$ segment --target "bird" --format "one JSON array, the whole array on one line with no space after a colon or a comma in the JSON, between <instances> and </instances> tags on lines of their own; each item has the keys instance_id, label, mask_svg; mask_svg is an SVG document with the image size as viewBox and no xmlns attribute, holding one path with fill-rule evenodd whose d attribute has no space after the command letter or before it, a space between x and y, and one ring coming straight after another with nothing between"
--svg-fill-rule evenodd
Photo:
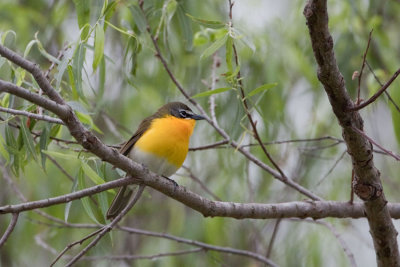
<instances>
[{"instance_id":1,"label":"bird","mask_svg":"<svg viewBox=\"0 0 400 267\"><path fill-rule=\"evenodd\" d=\"M152 115L146 118L140 123L138 128L131 138L122 146L119 152L137 162L142 164L150 170L166 178L174 174L182 165L187 155L189 148L189 141L197 120L205 120L204 116L196 114L186 105L180 102L171 102L164 105L160 108ZM113 219L123 210L133 192L127 185L120 188L109 208L106 215L106 219Z\"/></svg>"}]
</instances>

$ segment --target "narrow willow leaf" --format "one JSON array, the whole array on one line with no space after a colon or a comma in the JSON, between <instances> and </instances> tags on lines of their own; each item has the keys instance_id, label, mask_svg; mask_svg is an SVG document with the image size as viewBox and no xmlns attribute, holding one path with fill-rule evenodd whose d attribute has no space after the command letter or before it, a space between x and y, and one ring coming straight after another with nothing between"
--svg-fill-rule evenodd
<instances>
[{"instance_id":1,"label":"narrow willow leaf","mask_svg":"<svg viewBox=\"0 0 400 267\"><path fill-rule=\"evenodd\" d=\"M226 43L226 62L228 70L228 72L232 72L233 70L233 38L229 36L228 37Z\"/></svg>"},{"instance_id":2,"label":"narrow willow leaf","mask_svg":"<svg viewBox=\"0 0 400 267\"><path fill-rule=\"evenodd\" d=\"M190 18L195 22L199 24L208 28L217 29L225 27L226 25L225 23L218 21L206 20L198 18L195 17L187 13L186 12L186 16L187 16Z\"/></svg>"},{"instance_id":3,"label":"narrow willow leaf","mask_svg":"<svg viewBox=\"0 0 400 267\"><path fill-rule=\"evenodd\" d=\"M102 26L98 23L95 28L94 50L94 57L92 67L93 67L93 71L95 71L98 65L102 59L103 58L104 48L104 31Z\"/></svg>"},{"instance_id":4,"label":"narrow willow leaf","mask_svg":"<svg viewBox=\"0 0 400 267\"><path fill-rule=\"evenodd\" d=\"M145 18L141 10L137 4L136 3L130 6L129 7L133 18L135 23L140 31L142 32L146 32L147 23Z\"/></svg>"},{"instance_id":5,"label":"narrow willow leaf","mask_svg":"<svg viewBox=\"0 0 400 267\"><path fill-rule=\"evenodd\" d=\"M68 222L69 212L70 214L70 208L72 204L72 201L71 201L67 203L66 204L64 212L64 218L65 222ZM77 188L78 184L78 176L76 176L76 178L74 180L73 184L71 188L71 193L75 192Z\"/></svg>"},{"instance_id":6,"label":"narrow willow leaf","mask_svg":"<svg viewBox=\"0 0 400 267\"><path fill-rule=\"evenodd\" d=\"M4 139L0 134L0 153L5 160L7 165L10 161L10 157L9 153L4 146L6 144Z\"/></svg>"},{"instance_id":7,"label":"narrow willow leaf","mask_svg":"<svg viewBox=\"0 0 400 267\"><path fill-rule=\"evenodd\" d=\"M24 143L27 148L28 151L36 161L37 159L37 157L34 142L31 134L26 124L27 123L27 119L25 117L23 118L20 127L23 140Z\"/></svg>"},{"instance_id":8,"label":"narrow willow leaf","mask_svg":"<svg viewBox=\"0 0 400 267\"><path fill-rule=\"evenodd\" d=\"M58 90L60 86L62 79L66 69L67 69L70 59L68 56L64 56L59 65L57 65L57 72L54 77L55 77L56 83L56 88L54 89Z\"/></svg>"},{"instance_id":9,"label":"narrow willow leaf","mask_svg":"<svg viewBox=\"0 0 400 267\"><path fill-rule=\"evenodd\" d=\"M26 47L24 53L24 58L26 58L30 51L32 47L36 42L36 40L31 40Z\"/></svg>"},{"instance_id":10,"label":"narrow willow leaf","mask_svg":"<svg viewBox=\"0 0 400 267\"><path fill-rule=\"evenodd\" d=\"M105 222L106 219L106 215L109 207L108 201L107 194L106 192L102 192L98 194L97 193L98 203L99 201L101 211Z\"/></svg>"},{"instance_id":11,"label":"narrow willow leaf","mask_svg":"<svg viewBox=\"0 0 400 267\"><path fill-rule=\"evenodd\" d=\"M191 51L193 47L193 35L191 25L189 20L185 13L181 4L179 4L177 9L176 12L180 26L181 27L184 40L185 46L186 51Z\"/></svg>"},{"instance_id":12,"label":"narrow willow leaf","mask_svg":"<svg viewBox=\"0 0 400 267\"><path fill-rule=\"evenodd\" d=\"M90 126L93 130L97 131L97 132L102 134L103 133L94 123L90 115L82 113L78 111L74 111L81 122Z\"/></svg>"},{"instance_id":13,"label":"narrow willow leaf","mask_svg":"<svg viewBox=\"0 0 400 267\"><path fill-rule=\"evenodd\" d=\"M40 146L41 162L43 170L47 169L45 168L46 158L47 158L45 153L41 152L48 149L47 148L49 141L50 126L51 125L47 124L43 126L42 131L40 135L40 143L39 141Z\"/></svg>"},{"instance_id":14,"label":"narrow willow leaf","mask_svg":"<svg viewBox=\"0 0 400 267\"><path fill-rule=\"evenodd\" d=\"M105 21L105 24L109 25L111 27L117 31L121 33L130 37L137 38L137 37L134 33L134 32L120 28L107 21Z\"/></svg>"},{"instance_id":15,"label":"narrow willow leaf","mask_svg":"<svg viewBox=\"0 0 400 267\"><path fill-rule=\"evenodd\" d=\"M247 97L251 97L257 94L270 89L278 85L277 83L268 83L270 84L265 84L259 87L258 87L250 92L248 93Z\"/></svg>"},{"instance_id":16,"label":"narrow willow leaf","mask_svg":"<svg viewBox=\"0 0 400 267\"><path fill-rule=\"evenodd\" d=\"M73 0L76 9L78 21L78 24L80 29L84 28L84 29L81 33L81 40L85 40L86 39L90 29L84 26L89 23L90 19L90 7L91 1L87 0Z\"/></svg>"},{"instance_id":17,"label":"narrow willow leaf","mask_svg":"<svg viewBox=\"0 0 400 267\"><path fill-rule=\"evenodd\" d=\"M77 93L81 99L85 102L86 102L86 98L84 95L82 87L82 74L84 61L86 52L86 48L83 44L79 44L76 49L73 58L73 63L72 67L73 73L73 81L75 85L74 88L75 88Z\"/></svg>"},{"instance_id":18,"label":"narrow willow leaf","mask_svg":"<svg viewBox=\"0 0 400 267\"><path fill-rule=\"evenodd\" d=\"M218 94L232 89L231 87L227 87L225 88L219 88L212 90L200 93L193 96L192 96L193 98L204 97L209 96L214 94Z\"/></svg>"},{"instance_id":19,"label":"narrow willow leaf","mask_svg":"<svg viewBox=\"0 0 400 267\"><path fill-rule=\"evenodd\" d=\"M226 34L222 36L222 37L218 39L210 46L203 52L200 58L206 58L212 55L213 54L220 48L225 44L228 38L228 35Z\"/></svg>"},{"instance_id":20,"label":"narrow willow leaf","mask_svg":"<svg viewBox=\"0 0 400 267\"><path fill-rule=\"evenodd\" d=\"M67 160L76 160L77 158L77 156L73 154L70 154L62 153L54 151L46 150L42 150L42 152L48 155L53 157L62 159Z\"/></svg>"},{"instance_id":21,"label":"narrow willow leaf","mask_svg":"<svg viewBox=\"0 0 400 267\"><path fill-rule=\"evenodd\" d=\"M106 62L104 57L103 57L100 63L99 68L99 82L97 98L99 100L103 99L104 92L105 88L106 72Z\"/></svg>"},{"instance_id":22,"label":"narrow willow leaf","mask_svg":"<svg viewBox=\"0 0 400 267\"><path fill-rule=\"evenodd\" d=\"M103 178L102 178L86 163L82 161L81 160L81 165L82 169L87 176L97 185L102 184L105 182Z\"/></svg>"},{"instance_id":23,"label":"narrow willow leaf","mask_svg":"<svg viewBox=\"0 0 400 267\"><path fill-rule=\"evenodd\" d=\"M57 137L61 130L61 126L60 124L56 124L51 128L50 133L50 137Z\"/></svg>"},{"instance_id":24,"label":"narrow willow leaf","mask_svg":"<svg viewBox=\"0 0 400 267\"><path fill-rule=\"evenodd\" d=\"M16 33L12 30L8 30L3 33L0 33L1 39L1 43L2 45L6 44L4 43L8 35L11 34L13 36L13 40L17 39L16 38Z\"/></svg>"},{"instance_id":25,"label":"narrow willow leaf","mask_svg":"<svg viewBox=\"0 0 400 267\"><path fill-rule=\"evenodd\" d=\"M99 223L91 206L89 201L89 197L85 197L80 199L85 211L90 218L95 222L99 224ZM81 190L86 188L85 181L85 176L84 172L82 168L81 167L78 173L78 189Z\"/></svg>"}]
</instances>

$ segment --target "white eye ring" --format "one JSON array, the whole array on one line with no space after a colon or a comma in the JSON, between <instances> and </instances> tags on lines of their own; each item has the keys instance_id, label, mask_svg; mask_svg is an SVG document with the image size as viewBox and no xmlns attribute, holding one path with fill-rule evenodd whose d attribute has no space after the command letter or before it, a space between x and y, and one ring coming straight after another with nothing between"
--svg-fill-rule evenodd
<instances>
[{"instance_id":1,"label":"white eye ring","mask_svg":"<svg viewBox=\"0 0 400 267\"><path fill-rule=\"evenodd\" d=\"M185 110L181 110L180 109L179 114L182 118L186 118L188 114Z\"/></svg>"}]
</instances>

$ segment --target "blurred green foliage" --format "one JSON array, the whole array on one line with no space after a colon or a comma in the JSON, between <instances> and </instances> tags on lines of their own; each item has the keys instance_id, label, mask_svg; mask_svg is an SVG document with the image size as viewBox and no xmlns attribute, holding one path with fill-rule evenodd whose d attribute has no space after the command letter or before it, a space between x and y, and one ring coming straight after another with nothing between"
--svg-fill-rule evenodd
<instances>
[{"instance_id":1,"label":"blurred green foliage","mask_svg":"<svg viewBox=\"0 0 400 267\"><path fill-rule=\"evenodd\" d=\"M235 76L240 69L245 94L263 141L318 138L324 136L341 137L341 132L316 73L316 66L302 11L304 3L291 1L236 1L233 11L233 26L229 25L228 1L196 1L154 0L144 1L145 17L141 12L136 1L75 0L71 1L21 1L2 0L0 4L0 42L40 65L45 72L56 61L49 74L52 84L74 109L82 122L108 144L119 144L128 139L141 120L166 102L176 100L185 101L159 61L146 29L147 20L173 73L189 94L208 110L210 97L214 97L218 122L232 138L242 144L254 143L240 97L239 82ZM30 201L59 195L120 177L115 171L74 144L53 141L52 137L73 141L65 127L1 113L0 153L16 184ZM377 76L384 83L398 67L399 34L398 29L400 5L398 1L329 1L330 28L334 39L337 61L351 95L355 100L358 83L350 77L360 68L369 33L373 29L373 37L367 59ZM237 220L226 218L206 218L151 189L146 189L145 194L122 224L151 231L163 232L216 245L249 250L266 255L276 220ZM306 198L275 180L233 149L225 147L189 153L185 166L223 201L272 203L299 200ZM345 201L349 199L350 189L351 163L344 144L327 139L320 141L298 142L267 145L269 151L288 176L325 199ZM54 227L53 223L33 212L23 213L14 232L0 253L0 266L47 266L68 243L81 239L92 231L88 229ZM283 221L278 230L270 259L283 266L349 266L349 261L335 236L324 226L295 221ZM189 246L167 240L115 231L88 253L93 256L132 254L149 255L185 249ZM400 139L400 116L398 110L383 95L377 102L363 111L366 132L390 150L397 150ZM114 194L112 190L84 200L42 209L53 216L72 223L104 223L104 213ZM195 254L157 259L132 261L132 266L261 266L248 258L208 251ZM346 239L360 266L374 266L374 254L365 221L329 220ZM394 159L377 154L375 160L384 180L385 194L390 201L399 201L399 183ZM0 78L38 92L38 86L28 73L0 58ZM210 125L199 121L191 143L192 147L213 143L222 139ZM0 106L37 112L37 106L7 94L0 94ZM177 182L202 195L211 198L190 176L188 172L182 169L174 177ZM380 87L369 70L365 68L361 87L362 97L366 99ZM20 201L3 178L0 193L1 206ZM249 150L263 161L270 164L258 146L248 146ZM78 266L108 266L110 261L79 262ZM396 103L400 103L400 95L396 82L389 90ZM7 228L10 217L2 215L0 219L0 234ZM239 66L235 65L232 43L237 47ZM213 71L218 79L210 92ZM81 247L77 246L69 253L74 256ZM217 67L213 69L213 59L218 61Z\"/></svg>"}]
</instances>

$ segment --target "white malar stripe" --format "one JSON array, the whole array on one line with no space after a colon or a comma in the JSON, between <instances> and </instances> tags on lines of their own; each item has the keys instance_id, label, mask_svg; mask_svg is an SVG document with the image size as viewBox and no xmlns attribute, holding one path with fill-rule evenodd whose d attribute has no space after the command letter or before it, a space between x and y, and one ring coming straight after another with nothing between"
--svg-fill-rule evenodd
<instances>
[{"instance_id":1,"label":"white malar stripe","mask_svg":"<svg viewBox=\"0 0 400 267\"><path fill-rule=\"evenodd\" d=\"M150 170L160 175L162 175L168 177L175 173L175 172L180 168L172 164L165 158L159 157L153 154L140 150L139 148L133 147L128 156L129 157L133 160L144 165Z\"/></svg>"}]
</instances>

